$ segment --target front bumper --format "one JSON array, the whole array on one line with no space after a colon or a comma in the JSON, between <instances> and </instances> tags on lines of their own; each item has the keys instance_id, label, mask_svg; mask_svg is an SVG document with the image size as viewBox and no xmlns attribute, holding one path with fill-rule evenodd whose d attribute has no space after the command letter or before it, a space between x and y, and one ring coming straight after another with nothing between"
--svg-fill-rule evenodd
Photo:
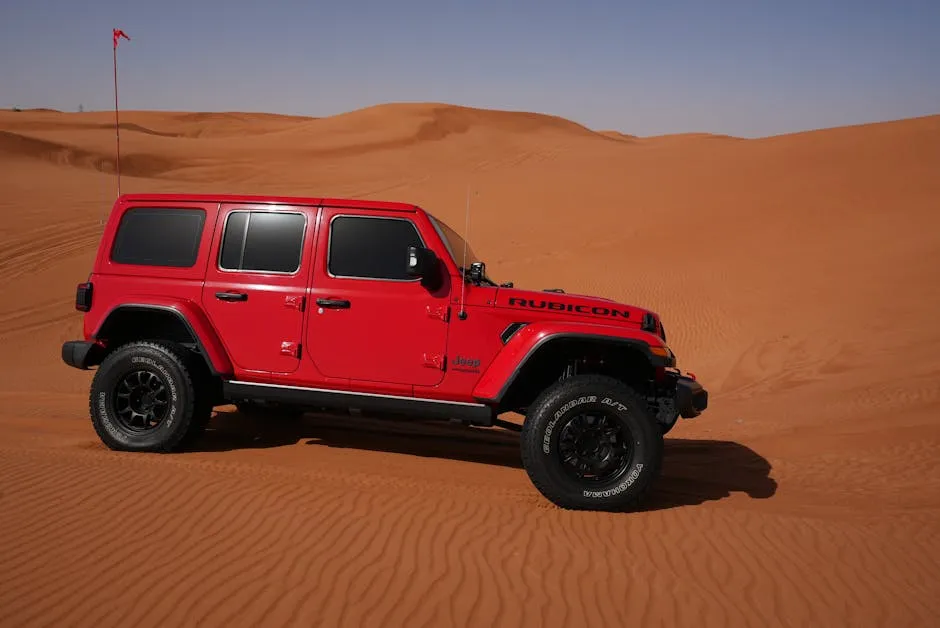
<instances>
[{"instance_id":1,"label":"front bumper","mask_svg":"<svg viewBox=\"0 0 940 628\"><path fill-rule=\"evenodd\" d=\"M706 390L700 383L688 376L679 376L677 381L676 402L676 406L680 415L684 418L693 418L698 416L707 408L708 402L708 394Z\"/></svg>"},{"instance_id":2,"label":"front bumper","mask_svg":"<svg viewBox=\"0 0 940 628\"><path fill-rule=\"evenodd\" d=\"M62 359L65 364L74 368L85 370L90 366L98 363L96 359L98 350L102 347L93 342L81 341L66 341L62 346L61 353Z\"/></svg>"}]
</instances>

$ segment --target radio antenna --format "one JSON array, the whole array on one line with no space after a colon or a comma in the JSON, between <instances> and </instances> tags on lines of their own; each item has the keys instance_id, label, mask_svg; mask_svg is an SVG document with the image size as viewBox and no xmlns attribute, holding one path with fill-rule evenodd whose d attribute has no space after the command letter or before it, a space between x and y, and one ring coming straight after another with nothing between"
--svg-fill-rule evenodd
<instances>
[{"instance_id":1,"label":"radio antenna","mask_svg":"<svg viewBox=\"0 0 940 628\"><path fill-rule=\"evenodd\" d=\"M467 316L465 309L465 293L467 269L466 261L467 259L467 250L468 246L467 241L469 237L470 215L470 185L468 184L467 189L466 202L464 239L463 254L463 258L461 270L461 287L460 310L458 316L459 320L465 320Z\"/></svg>"}]
</instances>

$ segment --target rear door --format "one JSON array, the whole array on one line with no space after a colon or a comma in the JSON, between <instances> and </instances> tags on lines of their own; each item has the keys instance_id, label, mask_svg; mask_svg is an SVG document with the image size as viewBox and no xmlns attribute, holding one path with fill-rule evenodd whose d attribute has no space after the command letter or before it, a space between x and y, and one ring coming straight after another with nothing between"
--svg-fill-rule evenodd
<instances>
[{"instance_id":1,"label":"rear door","mask_svg":"<svg viewBox=\"0 0 940 628\"><path fill-rule=\"evenodd\" d=\"M233 362L239 369L265 373L290 373L298 368L300 361L305 298L311 262L316 208L258 204L244 205L222 204L202 296L202 303Z\"/></svg>"},{"instance_id":2,"label":"rear door","mask_svg":"<svg viewBox=\"0 0 940 628\"><path fill-rule=\"evenodd\" d=\"M320 220L318 251L312 284L307 340L308 354L320 372L329 377L348 378L353 381L406 385L435 385L443 379L449 308L447 288L433 293L418 280L405 275L408 245L425 246L412 213L345 209L324 207Z\"/></svg>"}]
</instances>

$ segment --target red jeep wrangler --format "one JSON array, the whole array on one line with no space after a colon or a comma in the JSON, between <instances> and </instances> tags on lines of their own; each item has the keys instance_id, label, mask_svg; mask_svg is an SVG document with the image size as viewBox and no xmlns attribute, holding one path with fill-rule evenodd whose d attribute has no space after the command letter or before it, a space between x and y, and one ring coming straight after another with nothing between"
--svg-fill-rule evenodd
<instances>
[{"instance_id":1,"label":"red jeep wrangler","mask_svg":"<svg viewBox=\"0 0 940 628\"><path fill-rule=\"evenodd\" d=\"M116 450L169 451L186 447L202 433L215 406L229 404L267 412L357 408L362 412L460 420L471 425L521 428L496 417L514 411L526 416L521 429L521 458L529 477L544 497L565 508L609 510L638 506L660 469L664 435L681 417L697 417L707 406L707 393L698 382L678 371L659 318L654 312L605 299L565 294L562 290L528 291L493 282L466 242L448 226L416 205L336 199L241 196L145 194L120 196L109 216L90 278L77 287L76 308L84 313L84 338L62 345L63 362L80 369L97 366L90 393L90 415L96 431L106 445Z\"/></svg>"}]
</instances>

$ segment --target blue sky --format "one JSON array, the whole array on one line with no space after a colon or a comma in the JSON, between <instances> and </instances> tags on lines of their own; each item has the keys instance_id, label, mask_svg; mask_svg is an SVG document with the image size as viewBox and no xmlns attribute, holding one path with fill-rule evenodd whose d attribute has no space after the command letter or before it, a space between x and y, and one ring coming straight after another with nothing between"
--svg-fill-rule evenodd
<instances>
[{"instance_id":1,"label":"blue sky","mask_svg":"<svg viewBox=\"0 0 940 628\"><path fill-rule=\"evenodd\" d=\"M123 28L133 40L121 42L118 52L121 108L215 111L260 111L323 116L384 102L430 101L557 114L590 126L644 135L699 131L755 137L808 129L940 113L940 0L788 0L603 0L473 0L334 0L330 2L219 0L4 0L0 6L0 106L105 109L113 108L111 27Z\"/></svg>"}]
</instances>

